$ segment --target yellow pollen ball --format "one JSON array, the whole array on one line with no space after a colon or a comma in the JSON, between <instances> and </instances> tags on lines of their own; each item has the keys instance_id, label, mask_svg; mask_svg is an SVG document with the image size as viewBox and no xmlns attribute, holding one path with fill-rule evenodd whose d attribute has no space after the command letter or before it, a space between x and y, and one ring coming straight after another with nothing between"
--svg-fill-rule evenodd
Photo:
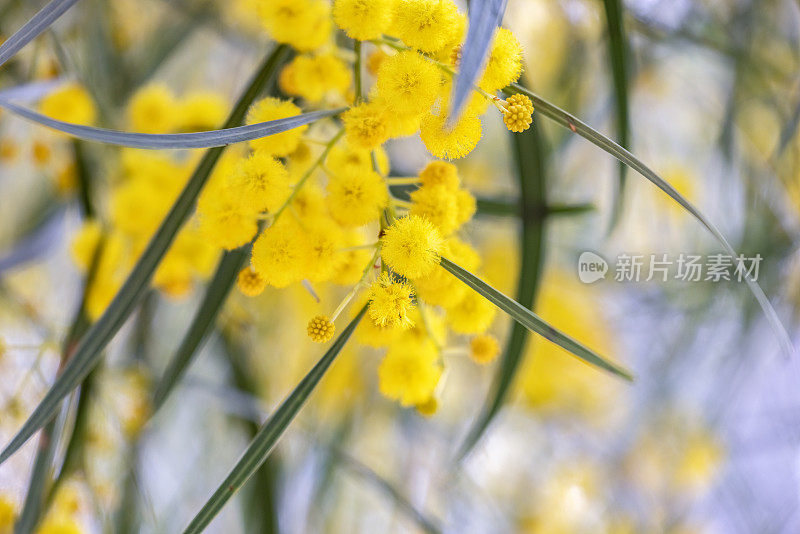
<instances>
[{"instance_id":1,"label":"yellow pollen ball","mask_svg":"<svg viewBox=\"0 0 800 534\"><path fill-rule=\"evenodd\" d=\"M252 265L258 274L267 281L269 285L280 288L300 280L303 274L302 270L305 254L305 245L304 238L300 231L292 225L283 223L281 219L281 222L265 230L256 240L252 249Z\"/></svg>"},{"instance_id":2,"label":"yellow pollen ball","mask_svg":"<svg viewBox=\"0 0 800 534\"><path fill-rule=\"evenodd\" d=\"M392 34L402 40L405 44L424 52L436 52L453 40L459 29L457 6L450 0L399 0L396 5L392 25Z\"/></svg>"},{"instance_id":3,"label":"yellow pollen ball","mask_svg":"<svg viewBox=\"0 0 800 534\"><path fill-rule=\"evenodd\" d=\"M359 226L369 223L378 219L382 209L388 204L388 190L382 177L374 171L356 168L333 176L329 180L327 187L328 194L326 201L330 213L333 219L340 224L347 227Z\"/></svg>"},{"instance_id":4,"label":"yellow pollen ball","mask_svg":"<svg viewBox=\"0 0 800 534\"><path fill-rule=\"evenodd\" d=\"M506 100L507 104L503 113L503 120L509 131L518 133L527 130L532 123L533 105L529 98L525 95L519 94L514 94Z\"/></svg>"},{"instance_id":5,"label":"yellow pollen ball","mask_svg":"<svg viewBox=\"0 0 800 534\"><path fill-rule=\"evenodd\" d=\"M344 112L341 117L345 127L347 141L351 146L368 150L375 149L384 143L389 137L389 123L390 117L385 108L377 103L362 103Z\"/></svg>"},{"instance_id":6,"label":"yellow pollen ball","mask_svg":"<svg viewBox=\"0 0 800 534\"><path fill-rule=\"evenodd\" d=\"M439 262L443 241L441 234L431 222L421 217L414 215L409 215L395 221L385 232L381 254L382 258L391 269L401 275L412 279L424 276L432 272Z\"/></svg>"},{"instance_id":7,"label":"yellow pollen ball","mask_svg":"<svg viewBox=\"0 0 800 534\"><path fill-rule=\"evenodd\" d=\"M289 44L301 51L315 50L325 44L329 39L332 29L329 3L325 0L255 0L261 22L266 30L275 41Z\"/></svg>"},{"instance_id":8,"label":"yellow pollen ball","mask_svg":"<svg viewBox=\"0 0 800 534\"><path fill-rule=\"evenodd\" d=\"M522 47L511 31L505 28L499 28L495 35L485 70L479 84L481 88L490 93L497 91L518 80L522 71Z\"/></svg>"},{"instance_id":9,"label":"yellow pollen ball","mask_svg":"<svg viewBox=\"0 0 800 534\"><path fill-rule=\"evenodd\" d=\"M440 185L452 190L459 189L460 183L457 167L451 163L442 161L435 160L428 163L424 169L418 174L423 186L433 186Z\"/></svg>"},{"instance_id":10,"label":"yellow pollen ball","mask_svg":"<svg viewBox=\"0 0 800 534\"><path fill-rule=\"evenodd\" d=\"M489 363L495 359L499 353L499 345L497 339L490 335L485 334L483 335L479 335L473 338L470 343L470 357L477 363L483 365Z\"/></svg>"},{"instance_id":11,"label":"yellow pollen ball","mask_svg":"<svg viewBox=\"0 0 800 534\"><path fill-rule=\"evenodd\" d=\"M386 102L388 109L404 115L420 115L433 105L437 97L441 82L441 75L437 67L414 51L401 51L383 62L378 73L376 84L379 98Z\"/></svg>"},{"instance_id":12,"label":"yellow pollen ball","mask_svg":"<svg viewBox=\"0 0 800 534\"><path fill-rule=\"evenodd\" d=\"M391 21L394 0L335 0L333 6L333 18L337 25L350 37L357 40L367 40L379 38L385 32Z\"/></svg>"},{"instance_id":13,"label":"yellow pollen ball","mask_svg":"<svg viewBox=\"0 0 800 534\"><path fill-rule=\"evenodd\" d=\"M371 286L369 294L370 303L368 311L371 318L377 326L407 329L413 327L414 323L409 314L414 308L412 296L413 291L410 286L396 281L387 273L383 273L379 279Z\"/></svg>"},{"instance_id":14,"label":"yellow pollen ball","mask_svg":"<svg viewBox=\"0 0 800 534\"><path fill-rule=\"evenodd\" d=\"M242 294L249 297L253 297L262 293L266 287L267 283L255 270L250 267L243 268L237 277L237 287Z\"/></svg>"},{"instance_id":15,"label":"yellow pollen ball","mask_svg":"<svg viewBox=\"0 0 800 534\"><path fill-rule=\"evenodd\" d=\"M482 127L480 119L476 116L464 114L449 132L445 127L446 118L444 112L439 115L431 114L424 115L420 126L420 136L428 151L437 158L451 159L459 159L469 154L476 146L482 135Z\"/></svg>"},{"instance_id":16,"label":"yellow pollen ball","mask_svg":"<svg viewBox=\"0 0 800 534\"><path fill-rule=\"evenodd\" d=\"M316 316L310 320L307 327L308 336L315 342L320 343L324 343L330 340L333 336L335 332L335 325L326 316Z\"/></svg>"},{"instance_id":17,"label":"yellow pollen ball","mask_svg":"<svg viewBox=\"0 0 800 534\"><path fill-rule=\"evenodd\" d=\"M458 205L456 192L443 186L423 186L410 194L412 205L409 214L419 216L427 219L437 227L443 236L450 236L458 227Z\"/></svg>"}]
</instances>

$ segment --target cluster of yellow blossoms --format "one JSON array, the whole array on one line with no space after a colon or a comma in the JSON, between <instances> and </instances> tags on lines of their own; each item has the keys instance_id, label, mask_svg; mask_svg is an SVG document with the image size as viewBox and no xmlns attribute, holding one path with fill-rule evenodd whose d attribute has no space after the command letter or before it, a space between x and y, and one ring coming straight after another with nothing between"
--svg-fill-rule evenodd
<instances>
[{"instance_id":1,"label":"cluster of yellow blossoms","mask_svg":"<svg viewBox=\"0 0 800 534\"><path fill-rule=\"evenodd\" d=\"M378 370L380 392L406 406L415 406L423 413L434 413L446 353L466 350L480 365L492 361L500 351L496 340L487 334L496 313L494 306L438 265L443 256L473 273L480 269L481 257L459 232L476 212L476 199L462 185L455 164L433 159L415 176L390 176L390 163L383 146L388 140L418 133L432 156L449 160L464 157L475 148L483 132L480 116L493 106L511 131L522 131L530 125L533 107L527 97L517 94L504 101L493 95L519 78L522 68L521 46L510 30L497 31L485 67L461 116L452 128L445 124L467 22L451 0L334 0L245 0L273 40L291 45L298 52L280 71L279 86L284 93L297 97L305 109L352 103L337 121L299 127L227 150L198 201L197 213L179 235L155 274L154 285L175 297L188 292L194 279L207 277L219 252L252 244L252 261L238 276L237 285L243 295L258 296L268 285L279 289L301 281L313 294L315 284L333 283L351 288L333 313L312 318L306 332L316 342L327 342L335 333L334 321L352 301L369 307L355 337L364 345L389 348ZM102 312L188 178L195 154L179 159L161 154L124 150L110 206L109 229L103 230L98 222L87 223L73 245L75 260L88 270L96 244L103 238L89 310L94 317ZM128 124L132 130L156 133L210 129L221 123L227 107L215 94L199 93L178 99L165 87L154 85L140 89L128 103ZM254 103L246 119L251 124L300 115L303 110L292 101L268 97ZM354 54L335 45L333 22L358 44ZM447 330L474 338L462 347L448 345ZM371 47L362 69L361 42ZM373 77L374 88L365 89Z\"/></svg>"}]
</instances>

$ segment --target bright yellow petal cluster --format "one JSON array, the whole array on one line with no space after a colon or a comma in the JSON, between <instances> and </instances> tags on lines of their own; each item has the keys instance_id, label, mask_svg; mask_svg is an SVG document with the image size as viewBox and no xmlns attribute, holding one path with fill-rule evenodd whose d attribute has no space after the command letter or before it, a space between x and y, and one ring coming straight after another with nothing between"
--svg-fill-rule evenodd
<instances>
[{"instance_id":1,"label":"bright yellow petal cluster","mask_svg":"<svg viewBox=\"0 0 800 534\"><path fill-rule=\"evenodd\" d=\"M476 146L482 135L482 127L480 119L476 116L464 114L449 131L445 126L445 113L437 114L429 113L423 117L420 127L420 135L428 151L436 157L452 160L462 158L470 153Z\"/></svg>"},{"instance_id":2,"label":"bright yellow petal cluster","mask_svg":"<svg viewBox=\"0 0 800 534\"><path fill-rule=\"evenodd\" d=\"M376 83L379 98L386 102L388 109L399 114L419 116L433 105L438 95L441 83L441 74L438 68L415 51L408 50L400 52L383 61L379 70Z\"/></svg>"},{"instance_id":3,"label":"bright yellow petal cluster","mask_svg":"<svg viewBox=\"0 0 800 534\"><path fill-rule=\"evenodd\" d=\"M438 264L443 241L440 232L430 221L414 215L410 215L397 220L386 230L381 251L381 255L385 263L395 272L408 278L417 278L431 273Z\"/></svg>"},{"instance_id":4,"label":"bright yellow petal cluster","mask_svg":"<svg viewBox=\"0 0 800 534\"><path fill-rule=\"evenodd\" d=\"M391 22L395 0L335 0L333 6L333 18L337 25L351 38L364 41L379 38L385 32Z\"/></svg>"},{"instance_id":5,"label":"bright yellow petal cluster","mask_svg":"<svg viewBox=\"0 0 800 534\"><path fill-rule=\"evenodd\" d=\"M279 157L286 156L296 150L300 142L303 133L308 129L308 124L279 133L249 141L250 148ZM247 116L247 124L253 124L281 119L301 115L301 109L291 102L272 97L267 97L255 103L250 109Z\"/></svg>"},{"instance_id":6,"label":"bright yellow petal cluster","mask_svg":"<svg viewBox=\"0 0 800 534\"><path fill-rule=\"evenodd\" d=\"M282 163L270 155L261 151L257 151L241 162L235 171L228 175L226 187L235 193L246 207L248 212L275 211L286 202L292 190L289 181L289 175Z\"/></svg>"},{"instance_id":7,"label":"bright yellow petal cluster","mask_svg":"<svg viewBox=\"0 0 800 534\"><path fill-rule=\"evenodd\" d=\"M402 406L408 407L422 404L428 401L433 395L442 373L442 368L438 361L439 355L433 343L428 341L419 343L413 342L405 342L392 345L380 365L378 370L379 388L381 393L391 399L399 401Z\"/></svg>"},{"instance_id":8,"label":"bright yellow petal cluster","mask_svg":"<svg viewBox=\"0 0 800 534\"><path fill-rule=\"evenodd\" d=\"M361 168L357 168L333 175L328 180L326 202L331 216L340 224L347 227L360 226L375 221L379 218L381 211L388 203L388 190L382 177L374 171Z\"/></svg>"},{"instance_id":9,"label":"bright yellow petal cluster","mask_svg":"<svg viewBox=\"0 0 800 534\"><path fill-rule=\"evenodd\" d=\"M532 122L532 116L534 109L530 98L522 94L514 94L506 100L505 110L503 112L503 120L509 131L519 133L528 129Z\"/></svg>"},{"instance_id":10,"label":"bright yellow petal cluster","mask_svg":"<svg viewBox=\"0 0 800 534\"><path fill-rule=\"evenodd\" d=\"M410 318L410 313L415 307L413 300L413 289L408 285L396 280L389 273L385 273L370 287L369 298L370 302L368 312L373 322L380 327L385 327L407 329L414 326L414 321Z\"/></svg>"},{"instance_id":11,"label":"bright yellow petal cluster","mask_svg":"<svg viewBox=\"0 0 800 534\"><path fill-rule=\"evenodd\" d=\"M522 72L522 47L511 31L505 28L499 28L494 37L491 49L484 72L479 83L480 87L490 93L497 91L518 80Z\"/></svg>"},{"instance_id":12,"label":"bright yellow petal cluster","mask_svg":"<svg viewBox=\"0 0 800 534\"><path fill-rule=\"evenodd\" d=\"M451 190L457 190L460 186L460 181L457 167L451 163L443 161L435 160L427 164L425 168L418 174L423 187L428 187L441 186Z\"/></svg>"},{"instance_id":13,"label":"bright yellow petal cluster","mask_svg":"<svg viewBox=\"0 0 800 534\"><path fill-rule=\"evenodd\" d=\"M369 150L375 149L384 143L389 137L389 123L392 119L383 105L372 103L363 103L352 107L344 113L341 117L345 127L347 142L354 147Z\"/></svg>"},{"instance_id":14,"label":"bright yellow petal cluster","mask_svg":"<svg viewBox=\"0 0 800 534\"><path fill-rule=\"evenodd\" d=\"M304 250L304 239L303 235L296 225L287 223L280 220L277 224L263 231L254 243L252 250L252 265L255 270L268 284L278 288L285 287L303 278L304 274L303 270L305 257Z\"/></svg>"},{"instance_id":15,"label":"bright yellow petal cluster","mask_svg":"<svg viewBox=\"0 0 800 534\"><path fill-rule=\"evenodd\" d=\"M329 41L331 35L332 25L330 14L330 7L327 1L323 0L258 0L257 11L263 25L266 30L275 41L288 44L301 51L309 51L317 49Z\"/></svg>"},{"instance_id":16,"label":"bright yellow petal cluster","mask_svg":"<svg viewBox=\"0 0 800 534\"><path fill-rule=\"evenodd\" d=\"M315 342L320 343L324 343L330 340L333 336L335 332L335 325L326 316L316 316L310 320L307 326L307 335Z\"/></svg>"},{"instance_id":17,"label":"bright yellow petal cluster","mask_svg":"<svg viewBox=\"0 0 800 534\"><path fill-rule=\"evenodd\" d=\"M405 44L424 52L435 52L441 49L451 41L458 30L458 13L456 5L450 0L398 0L395 9L391 30L392 35L401 39Z\"/></svg>"},{"instance_id":18,"label":"bright yellow petal cluster","mask_svg":"<svg viewBox=\"0 0 800 534\"><path fill-rule=\"evenodd\" d=\"M456 192L444 186L423 186L410 194L412 204L410 214L425 218L436 226L443 236L450 236L458 227L458 206Z\"/></svg>"},{"instance_id":19,"label":"bright yellow petal cluster","mask_svg":"<svg viewBox=\"0 0 800 534\"><path fill-rule=\"evenodd\" d=\"M39 107L42 114L57 120L70 123L88 125L95 121L97 112L94 102L86 89L79 84L71 83L56 90L43 98Z\"/></svg>"}]
</instances>

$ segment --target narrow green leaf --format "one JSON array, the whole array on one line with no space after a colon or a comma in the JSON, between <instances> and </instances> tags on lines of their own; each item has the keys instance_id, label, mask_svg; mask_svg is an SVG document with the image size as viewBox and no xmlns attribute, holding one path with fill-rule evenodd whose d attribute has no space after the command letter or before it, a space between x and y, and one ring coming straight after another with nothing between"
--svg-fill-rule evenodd
<instances>
[{"instance_id":1,"label":"narrow green leaf","mask_svg":"<svg viewBox=\"0 0 800 534\"><path fill-rule=\"evenodd\" d=\"M628 56L623 23L623 8L621 0L603 0L606 15L609 57L611 65L612 78L615 100L617 138L621 146L629 149L629 121L627 60ZM616 190L610 228L613 230L620 218L623 205L626 174L627 167L623 162L619 162L619 178Z\"/></svg>"},{"instance_id":2,"label":"narrow green leaf","mask_svg":"<svg viewBox=\"0 0 800 534\"><path fill-rule=\"evenodd\" d=\"M327 370L346 343L366 311L365 305L332 344L328 350L289 395L265 422L233 469L207 502L198 513L184 531L185 534L202 532L205 528L224 506L234 493L239 490L256 471L270 454L288 426L303 406Z\"/></svg>"},{"instance_id":3,"label":"narrow green leaf","mask_svg":"<svg viewBox=\"0 0 800 534\"><path fill-rule=\"evenodd\" d=\"M191 323L176 352L169 362L163 375L155 389L153 403L154 412L160 408L177 383L183 376L197 351L207 337L227 297L235 282L237 275L247 260L251 247L248 245L232 251L226 251L219 263L216 271L212 279L209 283L202 301L193 318Z\"/></svg>"},{"instance_id":4,"label":"narrow green leaf","mask_svg":"<svg viewBox=\"0 0 800 534\"><path fill-rule=\"evenodd\" d=\"M533 309L541 277L544 260L544 223L543 208L546 204L546 150L541 131L541 125L534 123L530 129L520 134L511 133L520 189L522 238L520 245L520 262L517 291L517 302L526 308ZM487 399L480 414L472 426L460 448L456 459L460 461L470 452L480 439L504 403L522 361L529 331L519 322L514 322Z\"/></svg>"},{"instance_id":5,"label":"narrow green leaf","mask_svg":"<svg viewBox=\"0 0 800 534\"><path fill-rule=\"evenodd\" d=\"M702 213L667 182L627 150L570 114L518 84L513 84L505 89L508 94L521 93L531 98L537 112L578 134L621 161L657 186L699 221L720 243L726 253L734 258L739 256L721 232ZM795 353L790 339L777 314L758 283L749 275L744 278L749 288L758 302L777 338L783 351L787 356Z\"/></svg>"},{"instance_id":6,"label":"narrow green leaf","mask_svg":"<svg viewBox=\"0 0 800 534\"><path fill-rule=\"evenodd\" d=\"M154 272L178 232L194 207L196 200L224 149L219 147L207 151L179 196L133 269L131 273L105 312L82 338L69 362L20 430L0 454L0 465L4 462L55 414L61 401L83 380L99 361L103 349L122 326L148 288ZM242 122L248 108L274 73L288 47L280 45L264 61L237 103L227 121L225 127L232 127Z\"/></svg>"},{"instance_id":7,"label":"narrow green leaf","mask_svg":"<svg viewBox=\"0 0 800 534\"><path fill-rule=\"evenodd\" d=\"M24 25L0 45L0 65L2 65L10 59L29 42L34 39L49 27L62 15L78 1L76 0L52 0L38 12Z\"/></svg>"},{"instance_id":8,"label":"narrow green leaf","mask_svg":"<svg viewBox=\"0 0 800 534\"><path fill-rule=\"evenodd\" d=\"M567 335L554 328L516 301L498 291L466 270L443 257L440 263L444 268L498 307L524 326L529 330L538 334L566 350L589 364L608 371L627 380L633 380L632 374L622 367L606 359Z\"/></svg>"}]
</instances>

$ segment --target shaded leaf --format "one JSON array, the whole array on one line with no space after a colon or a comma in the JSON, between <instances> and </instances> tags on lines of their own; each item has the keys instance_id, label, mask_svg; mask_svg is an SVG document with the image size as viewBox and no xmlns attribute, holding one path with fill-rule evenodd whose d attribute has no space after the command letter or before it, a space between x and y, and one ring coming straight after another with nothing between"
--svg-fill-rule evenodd
<instances>
[{"instance_id":1,"label":"shaded leaf","mask_svg":"<svg viewBox=\"0 0 800 534\"><path fill-rule=\"evenodd\" d=\"M286 131L342 112L344 108L310 112L291 117L249 125L239 126L201 132L170 134L150 134L125 132L69 123L53 119L27 108L18 105L6 99L0 99L0 106L17 115L37 123L60 131L81 139L113 145L145 149L183 149L220 147L235 143L264 137Z\"/></svg>"},{"instance_id":2,"label":"shaded leaf","mask_svg":"<svg viewBox=\"0 0 800 534\"><path fill-rule=\"evenodd\" d=\"M185 534L202 532L228 501L248 480L265 461L288 426L303 406L312 392L336 357L343 348L366 311L365 305L332 344L328 350L261 427L255 437L230 473L194 518L184 531Z\"/></svg>"},{"instance_id":3,"label":"shaded leaf","mask_svg":"<svg viewBox=\"0 0 800 534\"><path fill-rule=\"evenodd\" d=\"M606 359L567 335L552 327L531 311L516 301L498 291L461 267L443 257L440 262L441 266L505 312L529 330L538 334L566 350L591 365L603 369L627 380L633 380L632 374L622 367Z\"/></svg>"},{"instance_id":4,"label":"shaded leaf","mask_svg":"<svg viewBox=\"0 0 800 534\"><path fill-rule=\"evenodd\" d=\"M5 461L54 415L63 399L81 382L98 363L103 349L122 326L148 288L152 277L158 265L193 208L196 200L222 153L224 148L213 148L206 152L188 182L142 254L125 282L104 313L82 338L62 372L15 436L0 454L0 463ZM287 47L281 44L266 58L235 106L225 125L231 127L241 123L250 104L257 96L274 73Z\"/></svg>"},{"instance_id":5,"label":"shaded leaf","mask_svg":"<svg viewBox=\"0 0 800 534\"><path fill-rule=\"evenodd\" d=\"M617 137L621 146L629 149L629 116L628 93L628 54L623 25L623 6L621 0L603 0L607 25L608 49L611 66L613 89L615 100L616 121ZM623 162L619 162L619 177L616 189L610 229L613 229L621 216L624 198L625 182L627 166Z\"/></svg>"}]
</instances>

